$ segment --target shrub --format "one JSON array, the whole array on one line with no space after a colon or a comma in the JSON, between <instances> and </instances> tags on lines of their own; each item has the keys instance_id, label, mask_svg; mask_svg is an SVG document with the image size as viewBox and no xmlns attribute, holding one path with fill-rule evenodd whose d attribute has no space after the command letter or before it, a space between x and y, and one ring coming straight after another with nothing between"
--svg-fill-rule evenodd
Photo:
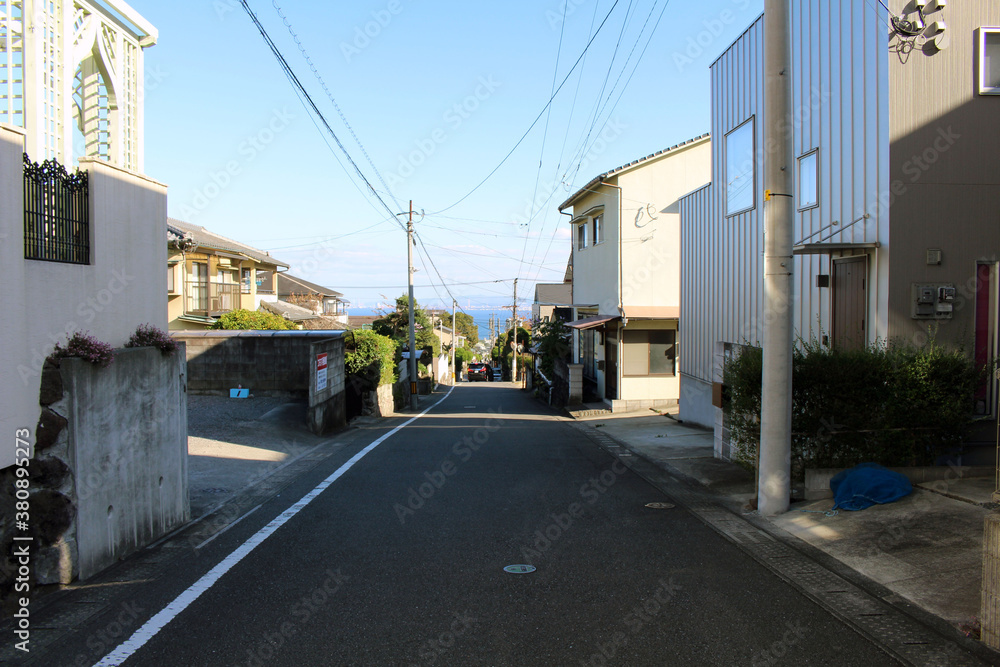
<instances>
[{"instance_id":1,"label":"shrub","mask_svg":"<svg viewBox=\"0 0 1000 667\"><path fill-rule=\"evenodd\" d=\"M345 371L350 376L366 375L371 378L374 384L376 377L378 385L395 383L396 379L395 374L396 370L395 359L397 344L391 339L368 330L354 330L348 341L349 348L345 352Z\"/></svg>"},{"instance_id":2,"label":"shrub","mask_svg":"<svg viewBox=\"0 0 1000 667\"><path fill-rule=\"evenodd\" d=\"M154 326L148 324L138 325L136 330L126 343L124 347L128 348L141 347L157 347L165 357L171 355L177 350L177 343L170 335Z\"/></svg>"},{"instance_id":3,"label":"shrub","mask_svg":"<svg viewBox=\"0 0 1000 667\"><path fill-rule=\"evenodd\" d=\"M68 339L66 347L56 344L50 358L56 358L77 357L100 367L106 367L113 363L114 357L114 351L111 345L96 339L87 332L76 332Z\"/></svg>"},{"instance_id":4,"label":"shrub","mask_svg":"<svg viewBox=\"0 0 1000 667\"><path fill-rule=\"evenodd\" d=\"M298 328L296 324L278 315L263 311L251 311L244 309L238 309L224 314L213 324L212 329L231 330L294 330Z\"/></svg>"},{"instance_id":5,"label":"shrub","mask_svg":"<svg viewBox=\"0 0 1000 667\"><path fill-rule=\"evenodd\" d=\"M979 368L962 350L947 350L932 342L922 348L897 344L877 344L861 350L827 349L815 342L801 343L793 354L792 467L797 477L804 467L849 467L868 460L888 466L931 465L960 446L974 418L974 395L986 369ZM760 436L762 353L759 348L747 347L724 363L724 382L729 393L726 399L734 458L747 465L754 465Z\"/></svg>"},{"instance_id":6,"label":"shrub","mask_svg":"<svg viewBox=\"0 0 1000 667\"><path fill-rule=\"evenodd\" d=\"M473 359L474 355L471 349L465 348L457 348L455 352L455 370L456 378L461 376L462 373L465 366Z\"/></svg>"}]
</instances>

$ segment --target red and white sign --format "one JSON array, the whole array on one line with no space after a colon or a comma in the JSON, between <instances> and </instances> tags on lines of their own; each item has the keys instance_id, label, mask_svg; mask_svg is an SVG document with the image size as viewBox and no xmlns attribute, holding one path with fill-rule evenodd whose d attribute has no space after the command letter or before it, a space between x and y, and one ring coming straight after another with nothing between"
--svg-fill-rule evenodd
<instances>
[{"instance_id":1,"label":"red and white sign","mask_svg":"<svg viewBox=\"0 0 1000 667\"><path fill-rule=\"evenodd\" d=\"M316 372L317 377L316 390L318 392L325 390L327 386L327 378L328 356L326 353L317 355Z\"/></svg>"}]
</instances>

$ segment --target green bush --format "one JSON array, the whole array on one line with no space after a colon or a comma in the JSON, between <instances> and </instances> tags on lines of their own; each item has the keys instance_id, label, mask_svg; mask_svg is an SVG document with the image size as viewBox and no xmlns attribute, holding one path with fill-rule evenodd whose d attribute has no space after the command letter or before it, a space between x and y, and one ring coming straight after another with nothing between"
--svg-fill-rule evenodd
<instances>
[{"instance_id":1,"label":"green bush","mask_svg":"<svg viewBox=\"0 0 1000 667\"><path fill-rule=\"evenodd\" d=\"M793 356L792 465L797 477L804 468L840 468L871 460L887 466L930 465L962 444L974 417L974 395L985 374L962 350L947 350L932 342L922 348L897 344L877 344L861 350L828 349L815 342L799 344ZM735 460L754 466L759 445L762 368L762 350L747 346L724 363L725 399Z\"/></svg>"},{"instance_id":2,"label":"green bush","mask_svg":"<svg viewBox=\"0 0 1000 667\"><path fill-rule=\"evenodd\" d=\"M395 360L397 344L391 339L369 330L355 330L347 340L347 348L345 354L345 369L348 376L370 375L373 381L377 376L379 385L392 384L396 381L395 373L396 369Z\"/></svg>"},{"instance_id":3,"label":"green bush","mask_svg":"<svg viewBox=\"0 0 1000 667\"><path fill-rule=\"evenodd\" d=\"M296 324L278 315L262 311L251 311L244 309L239 309L224 314L213 324L212 329L231 330L294 330L298 328Z\"/></svg>"}]
</instances>

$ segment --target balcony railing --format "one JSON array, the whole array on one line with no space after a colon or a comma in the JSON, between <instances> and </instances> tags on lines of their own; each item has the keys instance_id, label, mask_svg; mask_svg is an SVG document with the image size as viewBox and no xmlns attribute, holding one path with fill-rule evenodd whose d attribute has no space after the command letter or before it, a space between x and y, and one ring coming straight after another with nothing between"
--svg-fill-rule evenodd
<instances>
[{"instance_id":1,"label":"balcony railing","mask_svg":"<svg viewBox=\"0 0 1000 667\"><path fill-rule=\"evenodd\" d=\"M238 308L240 304L240 285L236 283L217 283L205 281L186 281L186 313L207 316L217 316L229 312Z\"/></svg>"}]
</instances>

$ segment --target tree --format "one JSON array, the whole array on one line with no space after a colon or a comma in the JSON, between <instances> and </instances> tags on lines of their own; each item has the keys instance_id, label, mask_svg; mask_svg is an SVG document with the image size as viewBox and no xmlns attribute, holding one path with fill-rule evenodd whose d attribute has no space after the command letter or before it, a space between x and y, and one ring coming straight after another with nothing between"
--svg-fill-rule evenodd
<instances>
[{"instance_id":1,"label":"tree","mask_svg":"<svg viewBox=\"0 0 1000 667\"><path fill-rule=\"evenodd\" d=\"M560 319L554 319L550 321L541 323L535 330L535 341L538 345L541 371L548 377L552 377L556 361L560 359L566 361L570 358L572 347L572 339L570 329Z\"/></svg>"},{"instance_id":2,"label":"tree","mask_svg":"<svg viewBox=\"0 0 1000 667\"><path fill-rule=\"evenodd\" d=\"M386 336L398 342L401 348L409 345L409 300L405 294L396 299L395 310L372 322L372 330L381 335ZM435 356L440 354L440 340L433 332L433 327L425 311L419 307L418 303L414 299L414 319L416 327L415 334L416 346L418 350L431 348Z\"/></svg>"},{"instance_id":3,"label":"tree","mask_svg":"<svg viewBox=\"0 0 1000 667\"><path fill-rule=\"evenodd\" d=\"M479 342L478 332L478 326L475 324L472 316L462 312L458 312L455 317L456 325L459 335L465 336L467 340L466 346L471 348Z\"/></svg>"}]
</instances>

